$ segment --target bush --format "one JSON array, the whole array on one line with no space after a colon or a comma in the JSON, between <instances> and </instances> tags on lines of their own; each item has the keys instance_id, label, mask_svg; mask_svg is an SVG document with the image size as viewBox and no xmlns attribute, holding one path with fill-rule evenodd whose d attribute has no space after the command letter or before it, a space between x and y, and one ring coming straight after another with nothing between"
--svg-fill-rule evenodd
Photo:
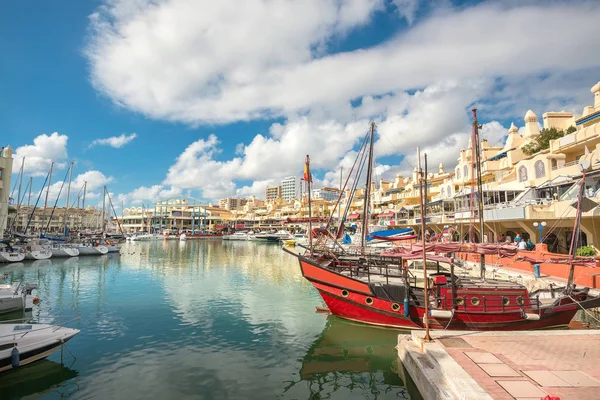
<instances>
[{"instance_id":1,"label":"bush","mask_svg":"<svg viewBox=\"0 0 600 400\"><path fill-rule=\"evenodd\" d=\"M576 128L572 126L565 131L552 128L547 129L545 128L541 130L539 136L535 137L534 141L522 147L523 152L527 155L532 155L546 149L550 148L550 141L561 138L567 134L574 132Z\"/></svg>"},{"instance_id":2,"label":"bush","mask_svg":"<svg viewBox=\"0 0 600 400\"><path fill-rule=\"evenodd\" d=\"M588 257L595 256L597 252L597 251L594 246L589 245L587 246L583 246L577 249L576 254L578 256Z\"/></svg>"}]
</instances>

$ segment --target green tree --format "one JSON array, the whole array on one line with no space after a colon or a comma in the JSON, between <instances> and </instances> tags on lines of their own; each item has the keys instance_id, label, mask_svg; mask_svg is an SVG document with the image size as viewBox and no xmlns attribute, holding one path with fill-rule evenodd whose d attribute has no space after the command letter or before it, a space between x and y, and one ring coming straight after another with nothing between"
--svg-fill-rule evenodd
<instances>
[{"instance_id":1,"label":"green tree","mask_svg":"<svg viewBox=\"0 0 600 400\"><path fill-rule=\"evenodd\" d=\"M539 135L534 139L534 141L522 147L523 152L527 155L532 155L546 149L550 148L550 141L561 138L567 134L574 132L576 129L573 125L565 131L556 129L555 127L547 129L545 128L541 130Z\"/></svg>"}]
</instances>

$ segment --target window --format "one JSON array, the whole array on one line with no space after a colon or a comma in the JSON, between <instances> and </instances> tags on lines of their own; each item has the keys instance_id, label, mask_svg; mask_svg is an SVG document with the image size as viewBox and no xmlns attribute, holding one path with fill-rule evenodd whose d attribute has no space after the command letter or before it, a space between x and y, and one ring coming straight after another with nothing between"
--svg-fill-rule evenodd
<instances>
[{"instance_id":1,"label":"window","mask_svg":"<svg viewBox=\"0 0 600 400\"><path fill-rule=\"evenodd\" d=\"M448 197L450 197L452 193L451 187L449 184L447 187L447 193Z\"/></svg>"},{"instance_id":2,"label":"window","mask_svg":"<svg viewBox=\"0 0 600 400\"><path fill-rule=\"evenodd\" d=\"M519 179L520 182L523 182L528 180L528 174L527 169L525 166L521 166L518 171Z\"/></svg>"},{"instance_id":3,"label":"window","mask_svg":"<svg viewBox=\"0 0 600 400\"><path fill-rule=\"evenodd\" d=\"M467 179L468 177L468 169L467 165L465 165L463 170L464 172L464 178Z\"/></svg>"},{"instance_id":4,"label":"window","mask_svg":"<svg viewBox=\"0 0 600 400\"><path fill-rule=\"evenodd\" d=\"M441 189L441 196L444 197L445 197L445 189L443 186Z\"/></svg>"},{"instance_id":5,"label":"window","mask_svg":"<svg viewBox=\"0 0 600 400\"><path fill-rule=\"evenodd\" d=\"M536 180L537 178L541 178L545 176L545 169L544 162L540 160L539 160L535 163L534 167Z\"/></svg>"},{"instance_id":6,"label":"window","mask_svg":"<svg viewBox=\"0 0 600 400\"><path fill-rule=\"evenodd\" d=\"M556 159L552 159L551 162L551 166L552 170L556 170L558 168L557 164L557 160Z\"/></svg>"},{"instance_id":7,"label":"window","mask_svg":"<svg viewBox=\"0 0 600 400\"><path fill-rule=\"evenodd\" d=\"M461 179L461 171L459 167L457 167L456 172L456 177L457 179Z\"/></svg>"}]
</instances>

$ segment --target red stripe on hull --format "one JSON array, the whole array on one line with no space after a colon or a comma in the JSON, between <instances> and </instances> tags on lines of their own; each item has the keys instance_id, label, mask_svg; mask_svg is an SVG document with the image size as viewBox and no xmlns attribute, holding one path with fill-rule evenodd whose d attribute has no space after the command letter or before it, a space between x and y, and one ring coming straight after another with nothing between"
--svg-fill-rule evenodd
<instances>
[{"instance_id":1,"label":"red stripe on hull","mask_svg":"<svg viewBox=\"0 0 600 400\"><path fill-rule=\"evenodd\" d=\"M401 329L424 329L423 320L424 308L411 306L408 318L404 317L404 304L391 302L387 300L371 297L374 301L369 306L366 302L367 296L359 293L349 292L346 298L341 293L341 289L332 287L318 282L311 282L319 292L332 314L339 317L374 325L393 327ZM548 315L543 315L540 320L531 320L523 318L520 312L490 313L456 311L451 322L448 326L449 319L441 319L429 318L431 329L468 330L516 330L545 329L554 327L567 326L575 314L576 310L566 310L559 312L552 312ZM398 304L398 308L394 312L393 305Z\"/></svg>"},{"instance_id":2,"label":"red stripe on hull","mask_svg":"<svg viewBox=\"0 0 600 400\"><path fill-rule=\"evenodd\" d=\"M300 259L300 263L303 276L312 282L315 281L324 283L330 285L371 295L372 293L368 285L359 281L327 270L310 264Z\"/></svg>"}]
</instances>

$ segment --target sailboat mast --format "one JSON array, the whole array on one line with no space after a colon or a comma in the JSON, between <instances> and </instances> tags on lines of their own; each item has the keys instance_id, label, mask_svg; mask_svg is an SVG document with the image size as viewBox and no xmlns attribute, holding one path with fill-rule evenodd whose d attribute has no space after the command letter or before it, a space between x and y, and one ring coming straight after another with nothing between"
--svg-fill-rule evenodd
<instances>
[{"instance_id":1,"label":"sailboat mast","mask_svg":"<svg viewBox=\"0 0 600 400\"><path fill-rule=\"evenodd\" d=\"M29 185L29 189L28 200L27 206L29 209L30 205L31 196L32 186L32 178L30 175Z\"/></svg>"},{"instance_id":2,"label":"sailboat mast","mask_svg":"<svg viewBox=\"0 0 600 400\"><path fill-rule=\"evenodd\" d=\"M426 243L425 239L426 231L426 219L425 198L426 194L425 184L426 170L424 174L421 165L420 147L417 147L418 165L418 176L420 179L419 185L420 191L421 223L422 252L423 274L424 284L423 282L424 292L424 308L425 306L424 314L425 334L424 341L428 342L432 340L429 333L429 311L428 288L427 266L426 249Z\"/></svg>"},{"instance_id":3,"label":"sailboat mast","mask_svg":"<svg viewBox=\"0 0 600 400\"><path fill-rule=\"evenodd\" d=\"M312 176L310 170L310 160L309 155L306 155L305 165L306 169L305 175L304 177L307 183L308 207L309 211L308 220L308 233L310 253L312 257L313 252L312 235L312 223L311 219L312 215L311 194L311 184Z\"/></svg>"},{"instance_id":4,"label":"sailboat mast","mask_svg":"<svg viewBox=\"0 0 600 400\"><path fill-rule=\"evenodd\" d=\"M372 120L370 130L370 136L368 165L366 181L364 200L364 205L362 229L361 246L363 253L365 252L365 248L367 239L368 231L369 212L370 204L370 193L372 176L373 158L374 134L375 122Z\"/></svg>"},{"instance_id":5,"label":"sailboat mast","mask_svg":"<svg viewBox=\"0 0 600 400\"><path fill-rule=\"evenodd\" d=\"M570 269L567 284L565 290L569 294L574 278L574 272L575 266L573 263L573 259L575 258L580 234L579 232L581 224L581 203L583 198L585 185L586 173L589 167L589 161L585 160L579 164L582 171L582 177L578 193L576 208L576 214L569 252ZM583 164L587 161L588 164Z\"/></svg>"},{"instance_id":6,"label":"sailboat mast","mask_svg":"<svg viewBox=\"0 0 600 400\"><path fill-rule=\"evenodd\" d=\"M46 188L46 192L44 204L44 209L42 215L42 229L40 233L44 233L45 222L46 208L47 208L49 192L51 184L51 180L53 169L54 162L52 160L50 168L48 183Z\"/></svg>"},{"instance_id":7,"label":"sailboat mast","mask_svg":"<svg viewBox=\"0 0 600 400\"><path fill-rule=\"evenodd\" d=\"M106 228L105 219L106 199L106 186L104 186L103 189L103 193L102 212L102 216L101 229L102 233L104 233Z\"/></svg>"},{"instance_id":8,"label":"sailboat mast","mask_svg":"<svg viewBox=\"0 0 600 400\"><path fill-rule=\"evenodd\" d=\"M481 172L481 152L479 136L479 126L477 118L477 109L473 109L473 128L472 144L474 148L475 156L474 163L475 161L475 166L477 182L477 196L480 238L480 243L484 243L484 218L483 195ZM485 279L485 274L486 270L485 263L485 255L480 253L480 275L481 279Z\"/></svg>"},{"instance_id":9,"label":"sailboat mast","mask_svg":"<svg viewBox=\"0 0 600 400\"><path fill-rule=\"evenodd\" d=\"M69 179L67 191L66 203L64 221L65 230L64 228L65 235L66 237L66 231L68 227L68 216L69 204L70 192L72 177L73 162L71 162L69 168Z\"/></svg>"}]
</instances>

